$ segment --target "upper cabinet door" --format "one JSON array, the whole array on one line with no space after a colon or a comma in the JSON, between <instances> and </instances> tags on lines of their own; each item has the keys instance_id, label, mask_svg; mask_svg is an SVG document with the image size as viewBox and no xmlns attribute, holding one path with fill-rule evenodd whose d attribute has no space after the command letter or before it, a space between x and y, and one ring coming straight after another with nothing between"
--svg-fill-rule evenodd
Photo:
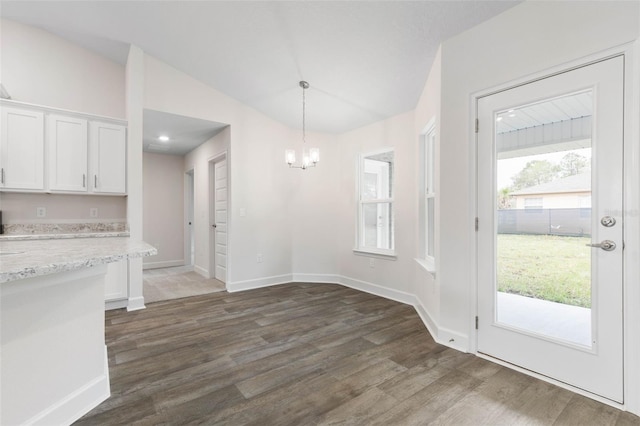
<instances>
[{"instance_id":1,"label":"upper cabinet door","mask_svg":"<svg viewBox=\"0 0 640 426\"><path fill-rule=\"evenodd\" d=\"M91 169L92 173L90 185L94 193L126 194L126 127L118 125L96 122L90 122L90 137Z\"/></svg>"},{"instance_id":2,"label":"upper cabinet door","mask_svg":"<svg viewBox=\"0 0 640 426\"><path fill-rule=\"evenodd\" d=\"M59 115L48 115L49 173L49 188L53 191L87 192L88 184L87 161L87 147L88 143L87 120Z\"/></svg>"},{"instance_id":3,"label":"upper cabinet door","mask_svg":"<svg viewBox=\"0 0 640 426\"><path fill-rule=\"evenodd\" d=\"M44 190L44 113L17 108L3 107L1 115L2 127L0 145L0 188L19 190Z\"/></svg>"}]
</instances>

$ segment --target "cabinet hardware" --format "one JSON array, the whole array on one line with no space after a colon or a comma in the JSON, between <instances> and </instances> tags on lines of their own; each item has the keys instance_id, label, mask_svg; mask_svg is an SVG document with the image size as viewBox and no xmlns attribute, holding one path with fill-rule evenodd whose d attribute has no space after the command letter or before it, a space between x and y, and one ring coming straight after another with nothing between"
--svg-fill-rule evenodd
<instances>
[{"instance_id":1,"label":"cabinet hardware","mask_svg":"<svg viewBox=\"0 0 640 426\"><path fill-rule=\"evenodd\" d=\"M97 188L97 175L94 175L94 188Z\"/></svg>"},{"instance_id":2,"label":"cabinet hardware","mask_svg":"<svg viewBox=\"0 0 640 426\"><path fill-rule=\"evenodd\" d=\"M83 183L82 185L84 189L86 186L86 176L87 175L83 174Z\"/></svg>"},{"instance_id":3,"label":"cabinet hardware","mask_svg":"<svg viewBox=\"0 0 640 426\"><path fill-rule=\"evenodd\" d=\"M5 182L5 175L4 168L2 168L1 171L1 178L0 183L4 184Z\"/></svg>"}]
</instances>

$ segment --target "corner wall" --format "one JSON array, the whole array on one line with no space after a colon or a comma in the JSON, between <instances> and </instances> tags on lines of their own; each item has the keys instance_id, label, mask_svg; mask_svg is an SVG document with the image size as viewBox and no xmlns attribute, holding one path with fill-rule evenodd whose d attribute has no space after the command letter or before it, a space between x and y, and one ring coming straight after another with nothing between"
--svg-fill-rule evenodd
<instances>
[{"instance_id":1,"label":"corner wall","mask_svg":"<svg viewBox=\"0 0 640 426\"><path fill-rule=\"evenodd\" d=\"M144 83L145 93L144 108L229 124L228 159L230 177L229 224L230 230L227 287L233 289L272 284L291 277L292 255L289 212L291 193L293 184L287 167L283 160L283 152L293 139L294 132L287 127L156 59L146 54ZM264 261L258 264L255 256L263 252ZM240 218L239 209L246 211L246 215Z\"/></svg>"}]
</instances>

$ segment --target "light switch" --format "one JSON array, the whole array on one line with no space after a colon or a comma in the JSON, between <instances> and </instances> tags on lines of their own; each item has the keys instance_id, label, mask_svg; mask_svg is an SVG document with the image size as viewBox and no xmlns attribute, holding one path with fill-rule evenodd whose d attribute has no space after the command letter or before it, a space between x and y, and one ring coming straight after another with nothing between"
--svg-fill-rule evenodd
<instances>
[{"instance_id":1,"label":"light switch","mask_svg":"<svg viewBox=\"0 0 640 426\"><path fill-rule=\"evenodd\" d=\"M241 208L240 207L239 212L240 217L246 217L246 208Z\"/></svg>"}]
</instances>

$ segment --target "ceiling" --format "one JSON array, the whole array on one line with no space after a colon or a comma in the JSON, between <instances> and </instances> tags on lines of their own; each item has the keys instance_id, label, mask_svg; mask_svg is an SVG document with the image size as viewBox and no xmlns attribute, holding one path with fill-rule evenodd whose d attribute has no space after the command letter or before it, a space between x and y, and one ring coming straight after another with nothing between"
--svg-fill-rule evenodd
<instances>
[{"instance_id":1,"label":"ceiling","mask_svg":"<svg viewBox=\"0 0 640 426\"><path fill-rule=\"evenodd\" d=\"M496 114L497 128L497 133L504 133L564 121L585 117L591 117L593 109L593 92L589 90L531 104L501 112Z\"/></svg>"},{"instance_id":2,"label":"ceiling","mask_svg":"<svg viewBox=\"0 0 640 426\"><path fill-rule=\"evenodd\" d=\"M169 113L145 109L143 115L143 150L149 152L176 155L183 155L191 151L217 134L227 126L226 124L172 114ZM168 141L161 141L157 138L164 136L170 137Z\"/></svg>"},{"instance_id":3,"label":"ceiling","mask_svg":"<svg viewBox=\"0 0 640 426\"><path fill-rule=\"evenodd\" d=\"M415 108L440 43L516 5L518 1L165 1L3 1L0 16L40 27L121 63L125 62L129 43L137 45L147 53L283 123L294 128L301 127L301 90L297 82L307 80L311 86L307 93L307 129L314 131L341 133Z\"/></svg>"}]
</instances>

